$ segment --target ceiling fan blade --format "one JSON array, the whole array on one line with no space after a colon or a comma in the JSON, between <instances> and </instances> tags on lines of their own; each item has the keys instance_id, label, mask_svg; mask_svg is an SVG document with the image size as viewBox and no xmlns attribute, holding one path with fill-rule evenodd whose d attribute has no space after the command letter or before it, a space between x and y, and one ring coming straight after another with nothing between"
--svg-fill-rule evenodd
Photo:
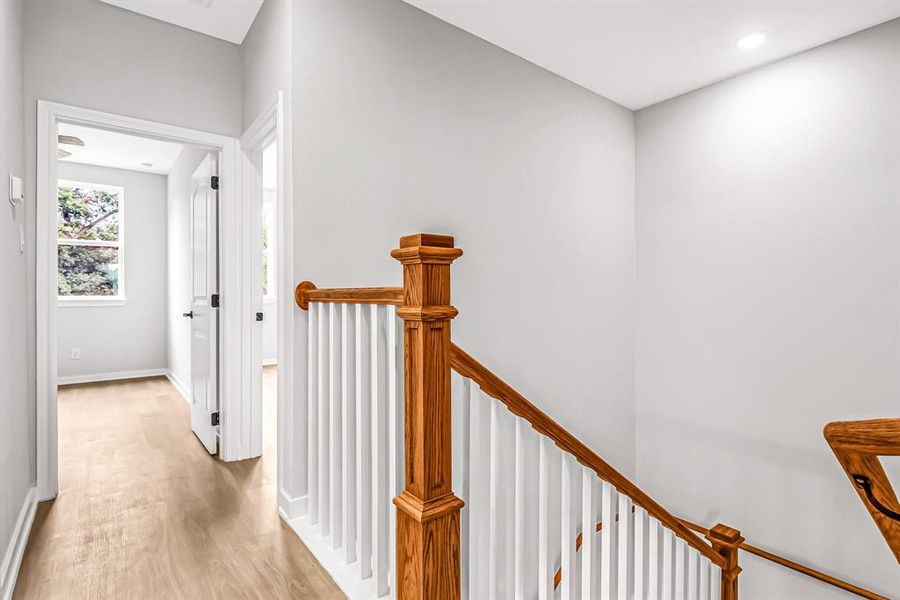
<instances>
[{"instance_id":1,"label":"ceiling fan blade","mask_svg":"<svg viewBox=\"0 0 900 600\"><path fill-rule=\"evenodd\" d=\"M77 146L83 147L86 144L79 138L74 136L62 135L58 135L58 143L61 144Z\"/></svg>"}]
</instances>

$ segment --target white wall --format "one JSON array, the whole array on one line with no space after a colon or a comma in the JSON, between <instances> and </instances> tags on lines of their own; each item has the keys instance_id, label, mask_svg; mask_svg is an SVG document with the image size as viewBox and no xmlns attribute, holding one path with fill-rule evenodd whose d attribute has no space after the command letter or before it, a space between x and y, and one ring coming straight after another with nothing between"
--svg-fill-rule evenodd
<instances>
[{"instance_id":1,"label":"white wall","mask_svg":"<svg viewBox=\"0 0 900 600\"><path fill-rule=\"evenodd\" d=\"M23 72L22 32L23 28L23 3L16 1L0 1L0 119L0 279L3 283L3 299L0 305L0 563L5 555L26 496L35 483L35 415L34 410L33 361L28 361L34 346L28 341L26 327L28 312L26 298L27 263L25 254L19 252L19 227L25 223L25 207L14 208L9 204L8 174L24 177ZM0 586L0 595L7 590Z\"/></svg>"},{"instance_id":2,"label":"white wall","mask_svg":"<svg viewBox=\"0 0 900 600\"><path fill-rule=\"evenodd\" d=\"M191 217L190 202L192 190L192 175L207 154L207 150L185 145L167 176L167 229L168 233L167 256L168 299L167 318L168 342L166 357L169 373L185 391L190 392L191 386L191 321L182 315L191 310Z\"/></svg>"},{"instance_id":3,"label":"white wall","mask_svg":"<svg viewBox=\"0 0 900 600\"><path fill-rule=\"evenodd\" d=\"M821 429L828 421L895 416L900 408L898 313L900 265L900 21L895 21L639 112L637 118L637 481L671 510L704 523L723 522L741 529L750 541L895 597L898 591L897 564L824 441ZM836 590L749 557L743 558L742 598L843 598Z\"/></svg>"},{"instance_id":4,"label":"white wall","mask_svg":"<svg viewBox=\"0 0 900 600\"><path fill-rule=\"evenodd\" d=\"M58 310L58 375L62 379L101 374L165 369L166 365L166 193L166 176L140 172L59 161L58 167L59 179L124 187L124 290L127 300L125 305L100 307L60 306ZM71 360L72 347L80 348L81 359Z\"/></svg>"},{"instance_id":5,"label":"white wall","mask_svg":"<svg viewBox=\"0 0 900 600\"><path fill-rule=\"evenodd\" d=\"M453 267L453 303L461 310L452 327L455 340L627 474L634 473L633 333L634 239L634 125L632 112L401 2L309 2L292 5L292 45L295 280L310 279L320 286L399 285L401 267L389 254L401 235L418 232L450 233L466 253ZM295 370L303 372L305 346L298 343ZM306 313L300 313L298 341L303 341Z\"/></svg>"}]
</instances>

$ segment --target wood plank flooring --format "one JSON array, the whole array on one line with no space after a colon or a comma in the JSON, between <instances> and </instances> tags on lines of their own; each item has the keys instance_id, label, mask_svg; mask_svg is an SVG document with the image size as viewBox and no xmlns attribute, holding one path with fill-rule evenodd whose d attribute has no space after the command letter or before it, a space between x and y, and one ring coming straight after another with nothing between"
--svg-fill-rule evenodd
<instances>
[{"instance_id":1,"label":"wood plank flooring","mask_svg":"<svg viewBox=\"0 0 900 600\"><path fill-rule=\"evenodd\" d=\"M289 527L276 515L275 406L275 367L267 367L264 376L264 457L228 464L209 456L190 430L189 406L165 377L60 387L59 396L59 462L60 490L57 500L39 505L14 594L14 599L223 599L344 598L339 589Z\"/></svg>"}]
</instances>

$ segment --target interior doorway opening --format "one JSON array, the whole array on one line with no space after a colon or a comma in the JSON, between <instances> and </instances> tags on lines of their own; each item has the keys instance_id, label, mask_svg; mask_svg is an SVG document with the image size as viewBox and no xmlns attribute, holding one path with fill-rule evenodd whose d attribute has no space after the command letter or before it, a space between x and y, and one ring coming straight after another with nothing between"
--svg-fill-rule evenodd
<instances>
[{"instance_id":1,"label":"interior doorway opening","mask_svg":"<svg viewBox=\"0 0 900 600\"><path fill-rule=\"evenodd\" d=\"M189 403L191 427L208 451L229 461L228 420L219 418L219 409L235 394L228 367L240 353L240 336L220 344L220 327L240 313L217 300L234 288L233 298L240 297L241 276L220 277L240 253L229 254L217 240L240 239L231 207L237 199L235 168L237 144L236 139L117 115L42 101L38 103L37 221L37 334L36 357L37 366L38 500L52 499L59 493L59 385L123 381L143 378L168 376ZM180 377L174 376L176 360L189 364ZM221 190L218 184L222 174L233 184ZM187 331L185 336L169 336L173 328ZM172 179L184 184L173 193ZM181 217L172 219L175 205Z\"/></svg>"}]
</instances>

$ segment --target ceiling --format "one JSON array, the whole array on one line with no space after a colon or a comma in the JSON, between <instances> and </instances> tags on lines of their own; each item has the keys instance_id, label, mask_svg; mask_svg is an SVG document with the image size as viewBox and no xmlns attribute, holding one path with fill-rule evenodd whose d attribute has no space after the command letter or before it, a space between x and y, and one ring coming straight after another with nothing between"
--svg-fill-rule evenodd
<instances>
[{"instance_id":1,"label":"ceiling","mask_svg":"<svg viewBox=\"0 0 900 600\"><path fill-rule=\"evenodd\" d=\"M264 0L100 0L107 3L236 44L241 44L250 28Z\"/></svg>"},{"instance_id":2,"label":"ceiling","mask_svg":"<svg viewBox=\"0 0 900 600\"><path fill-rule=\"evenodd\" d=\"M650 0L642 1L596 0L404 0L410 4L631 109L636 110L900 16L900 0ZM768 43L753 51L739 50L734 42L743 34L760 29L769 32Z\"/></svg>"},{"instance_id":3,"label":"ceiling","mask_svg":"<svg viewBox=\"0 0 900 600\"><path fill-rule=\"evenodd\" d=\"M183 148L180 144L146 138L105 130L64 123L59 123L58 134L78 137L86 144L82 147L70 145L59 145L60 148L72 153L71 157L60 159L61 161L117 168L159 174L167 174ZM146 167L142 163L150 163L152 167Z\"/></svg>"}]
</instances>

